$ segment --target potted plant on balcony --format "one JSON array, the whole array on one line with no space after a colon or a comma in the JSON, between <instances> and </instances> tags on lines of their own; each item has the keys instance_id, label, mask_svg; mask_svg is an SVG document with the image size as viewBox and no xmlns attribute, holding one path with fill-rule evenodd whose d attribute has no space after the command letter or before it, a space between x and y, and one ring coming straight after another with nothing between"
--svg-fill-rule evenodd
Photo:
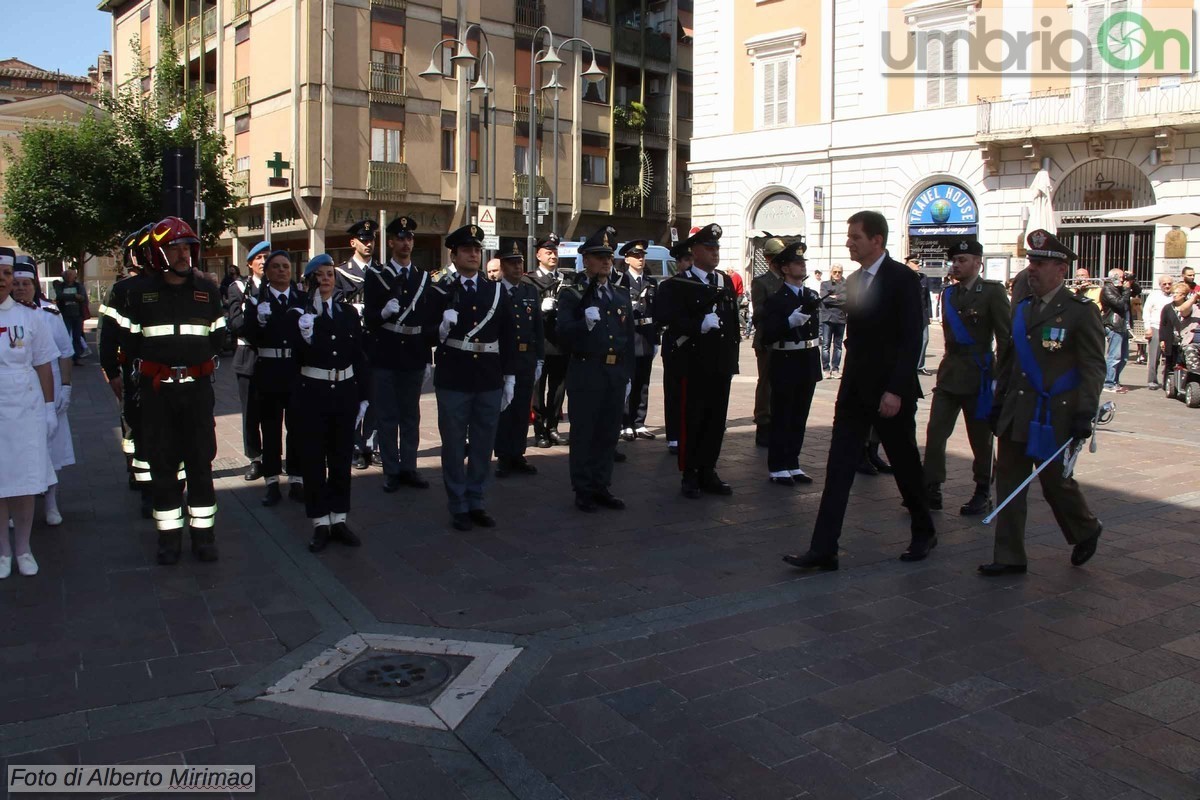
<instances>
[{"instance_id":1,"label":"potted plant on balcony","mask_svg":"<svg viewBox=\"0 0 1200 800\"><path fill-rule=\"evenodd\" d=\"M642 195L638 186L634 185L621 185L616 188L616 208L630 210L636 210L640 208Z\"/></svg>"},{"instance_id":2,"label":"potted plant on balcony","mask_svg":"<svg viewBox=\"0 0 1200 800\"><path fill-rule=\"evenodd\" d=\"M631 101L627 107L617 106L613 110L613 122L615 127L640 133L646 125L647 111L645 105L638 101Z\"/></svg>"}]
</instances>

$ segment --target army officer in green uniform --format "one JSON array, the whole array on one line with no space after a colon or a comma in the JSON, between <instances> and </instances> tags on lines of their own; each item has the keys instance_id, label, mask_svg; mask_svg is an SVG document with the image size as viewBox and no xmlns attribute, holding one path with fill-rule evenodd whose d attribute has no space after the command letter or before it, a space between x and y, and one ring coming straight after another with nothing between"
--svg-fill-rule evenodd
<instances>
[{"instance_id":1,"label":"army officer in green uniform","mask_svg":"<svg viewBox=\"0 0 1200 800\"><path fill-rule=\"evenodd\" d=\"M633 307L628 290L610 283L616 232L611 226L605 226L578 247L584 270L578 282L560 291L556 324L560 344L571 353L565 381L571 409L569 452L570 474L578 509L591 512L600 506L620 510L625 503L612 494L610 488L614 459L625 403L628 399L635 355Z\"/></svg>"},{"instance_id":2,"label":"army officer in green uniform","mask_svg":"<svg viewBox=\"0 0 1200 800\"><path fill-rule=\"evenodd\" d=\"M1096 305L1066 288L1064 281L1074 254L1049 232L1038 229L1027 236L1029 296L1019 303L1013 314L1012 345L998 362L996 394L991 417L997 436L997 493L1005 499L1030 473L1034 466L1051 457L1068 439L1085 440L1091 433L1106 369L1104 333ZM1043 493L1067 540L1074 546L1070 562L1079 567L1094 555L1102 526L1090 510L1075 480L1063 475L1062 459L1057 459L1039 474ZM1020 494L998 514L993 563L979 566L980 573L990 576L1026 573L1027 561L1024 545L1027 491Z\"/></svg>"},{"instance_id":3,"label":"army officer in green uniform","mask_svg":"<svg viewBox=\"0 0 1200 800\"><path fill-rule=\"evenodd\" d=\"M992 460L992 434L987 421L993 405L994 360L1004 360L1011 339L1011 311L1004 285L981 278L982 244L963 240L948 247L947 256L956 284L945 287L942 299L945 354L939 366L929 417L924 463L927 498L931 509L938 510L943 506L941 484L946 480L946 445L961 411L964 417L973 457L974 494L958 513L965 515L987 514L992 508L990 492ZM997 349L993 355L993 338Z\"/></svg>"}]
</instances>

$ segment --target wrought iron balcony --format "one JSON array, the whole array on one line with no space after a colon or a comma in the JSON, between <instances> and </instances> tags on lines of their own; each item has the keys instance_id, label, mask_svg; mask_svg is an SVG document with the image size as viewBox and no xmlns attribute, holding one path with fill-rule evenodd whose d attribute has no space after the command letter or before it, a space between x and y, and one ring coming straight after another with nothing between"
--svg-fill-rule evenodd
<instances>
[{"instance_id":1,"label":"wrought iron balcony","mask_svg":"<svg viewBox=\"0 0 1200 800\"><path fill-rule=\"evenodd\" d=\"M514 172L513 177L514 191L514 195L520 199L529 195L527 188L529 186L528 175L523 172ZM536 175L534 186L537 193L536 197L549 197L549 189L547 179L542 175Z\"/></svg>"},{"instance_id":2,"label":"wrought iron balcony","mask_svg":"<svg viewBox=\"0 0 1200 800\"><path fill-rule=\"evenodd\" d=\"M250 0L233 0L233 24L236 26L241 24L249 18Z\"/></svg>"},{"instance_id":3,"label":"wrought iron balcony","mask_svg":"<svg viewBox=\"0 0 1200 800\"><path fill-rule=\"evenodd\" d=\"M644 209L644 213L651 216L667 216L669 203L667 194L664 192L652 192L649 196L645 198Z\"/></svg>"},{"instance_id":4,"label":"wrought iron balcony","mask_svg":"<svg viewBox=\"0 0 1200 800\"><path fill-rule=\"evenodd\" d=\"M536 0L517 0L515 11L515 32L517 36L529 38L545 23L545 4Z\"/></svg>"},{"instance_id":5,"label":"wrought iron balcony","mask_svg":"<svg viewBox=\"0 0 1200 800\"><path fill-rule=\"evenodd\" d=\"M233 185L236 197L249 197L250 170L239 170L234 173Z\"/></svg>"},{"instance_id":6,"label":"wrought iron balcony","mask_svg":"<svg viewBox=\"0 0 1200 800\"><path fill-rule=\"evenodd\" d=\"M369 161L368 198L376 200L388 200L403 199L407 192L407 185L408 173L407 164L400 162L391 162Z\"/></svg>"},{"instance_id":7,"label":"wrought iron balcony","mask_svg":"<svg viewBox=\"0 0 1200 800\"><path fill-rule=\"evenodd\" d=\"M664 112L650 112L646 114L645 129L645 133L655 135L666 137L670 135L670 115Z\"/></svg>"},{"instance_id":8,"label":"wrought iron balcony","mask_svg":"<svg viewBox=\"0 0 1200 800\"><path fill-rule=\"evenodd\" d=\"M529 89L514 85L513 95L514 121L518 123L523 122L528 122L530 114L529 107ZM539 124L544 120L545 113L545 102L537 102L536 122Z\"/></svg>"},{"instance_id":9,"label":"wrought iron balcony","mask_svg":"<svg viewBox=\"0 0 1200 800\"><path fill-rule=\"evenodd\" d=\"M377 102L404 105L406 96L406 73L403 66L392 66L384 63L370 62L370 102Z\"/></svg>"},{"instance_id":10,"label":"wrought iron balcony","mask_svg":"<svg viewBox=\"0 0 1200 800\"><path fill-rule=\"evenodd\" d=\"M249 89L250 79L248 76L236 80L233 85L233 96L232 109L234 114L237 115L244 113L248 113L249 98Z\"/></svg>"},{"instance_id":11,"label":"wrought iron balcony","mask_svg":"<svg viewBox=\"0 0 1200 800\"><path fill-rule=\"evenodd\" d=\"M398 10L405 10L407 7L407 0L371 0L371 5L375 7L386 8Z\"/></svg>"}]
</instances>

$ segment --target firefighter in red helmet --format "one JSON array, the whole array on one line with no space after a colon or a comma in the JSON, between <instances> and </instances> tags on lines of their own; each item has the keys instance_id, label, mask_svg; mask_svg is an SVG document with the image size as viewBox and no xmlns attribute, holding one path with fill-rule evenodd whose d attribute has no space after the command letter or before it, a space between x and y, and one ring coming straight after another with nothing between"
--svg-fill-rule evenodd
<instances>
[{"instance_id":1,"label":"firefighter in red helmet","mask_svg":"<svg viewBox=\"0 0 1200 800\"><path fill-rule=\"evenodd\" d=\"M152 270L128 292L122 331L122 349L138 363L142 438L151 477L154 517L158 531L158 563L174 565L180 558L184 525L190 529L192 553L201 561L216 561L218 556L214 533L216 505L211 463L216 453L214 395L211 378L224 338L225 321L218 287L192 268L199 266L199 240L186 221L169 216L155 225L146 244ZM181 468L186 476L186 508L180 473Z\"/></svg>"}]
</instances>

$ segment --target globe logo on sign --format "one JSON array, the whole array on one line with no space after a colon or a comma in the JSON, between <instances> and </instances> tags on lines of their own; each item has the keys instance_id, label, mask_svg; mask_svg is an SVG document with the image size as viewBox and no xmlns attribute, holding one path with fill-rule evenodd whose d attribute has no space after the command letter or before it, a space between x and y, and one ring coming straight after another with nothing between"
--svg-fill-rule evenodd
<instances>
[{"instance_id":1,"label":"globe logo on sign","mask_svg":"<svg viewBox=\"0 0 1200 800\"><path fill-rule=\"evenodd\" d=\"M952 208L951 204L945 199L937 199L930 204L930 214L933 221L937 224L945 224L950 216Z\"/></svg>"}]
</instances>

